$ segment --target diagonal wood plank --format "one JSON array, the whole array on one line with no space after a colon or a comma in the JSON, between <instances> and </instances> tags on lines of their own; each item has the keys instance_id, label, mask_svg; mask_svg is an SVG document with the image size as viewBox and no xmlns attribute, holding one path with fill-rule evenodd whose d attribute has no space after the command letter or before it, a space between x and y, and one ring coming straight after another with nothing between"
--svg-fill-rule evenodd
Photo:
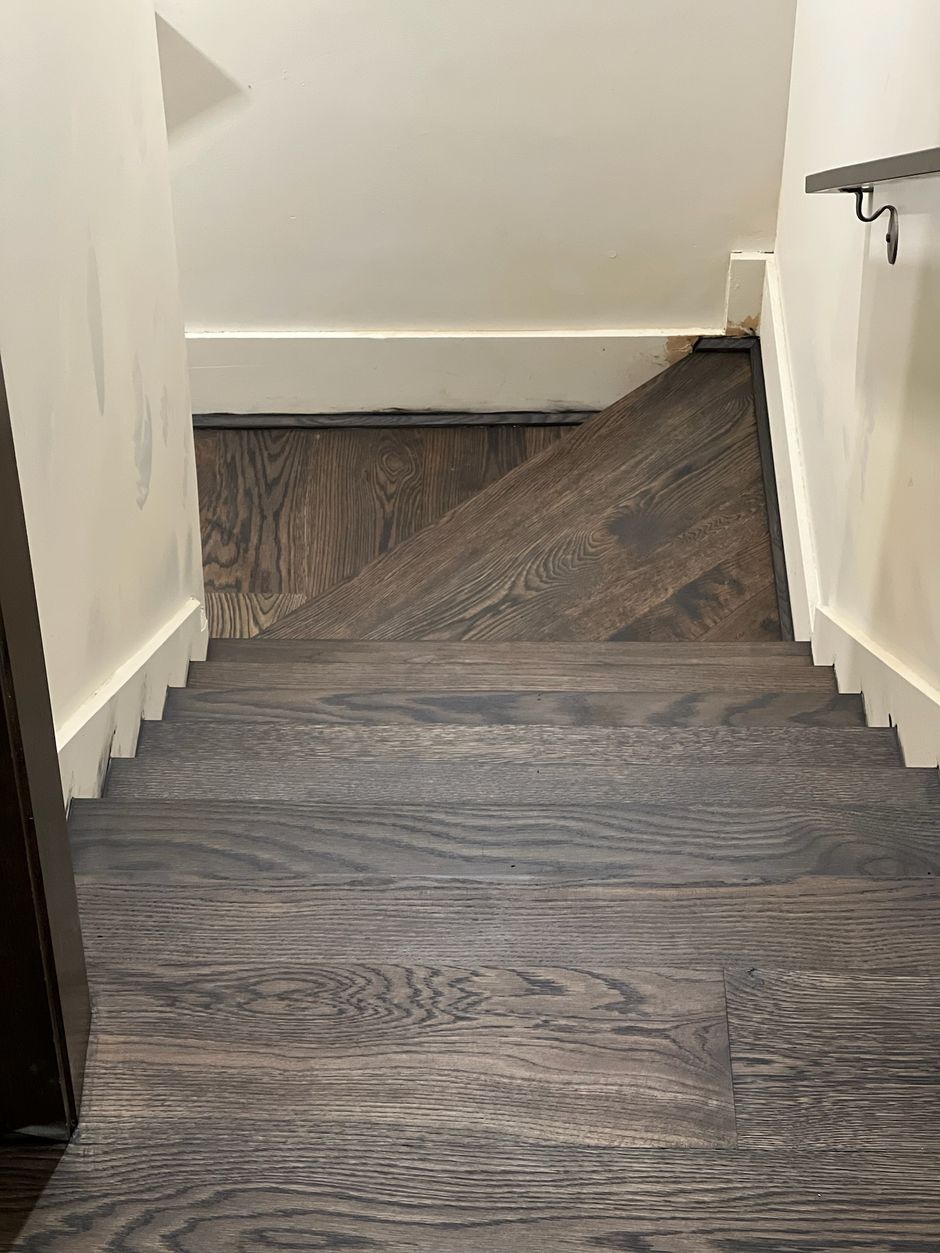
<instances>
[{"instance_id":1,"label":"diagonal wood plank","mask_svg":"<svg viewBox=\"0 0 940 1253\"><path fill-rule=\"evenodd\" d=\"M754 594L749 562L760 567L759 585L765 584L770 558L749 364L740 354L695 354L614 405L361 572L271 627L270 636L396 639L607 639L629 631L629 625L672 597L696 607L695 634L714 633L723 615L734 615Z\"/></svg>"}]
</instances>

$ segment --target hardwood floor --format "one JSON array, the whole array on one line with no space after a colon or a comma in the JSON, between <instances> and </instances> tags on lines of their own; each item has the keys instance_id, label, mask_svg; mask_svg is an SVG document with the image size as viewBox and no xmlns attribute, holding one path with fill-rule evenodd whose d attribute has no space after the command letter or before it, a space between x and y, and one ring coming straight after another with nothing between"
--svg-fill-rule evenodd
<instances>
[{"instance_id":1,"label":"hardwood floor","mask_svg":"<svg viewBox=\"0 0 940 1253\"><path fill-rule=\"evenodd\" d=\"M253 636L263 632L290 638L672 640L770 640L781 637L749 356L745 354L697 354L580 427L524 426L279 430L198 430L196 435L210 623L214 636Z\"/></svg>"},{"instance_id":2,"label":"hardwood floor","mask_svg":"<svg viewBox=\"0 0 940 1253\"><path fill-rule=\"evenodd\" d=\"M212 635L249 638L330 587L345 580L530 457L565 437L566 426L483 426L312 430L199 430L195 432L208 610Z\"/></svg>"},{"instance_id":3,"label":"hardwood floor","mask_svg":"<svg viewBox=\"0 0 940 1253\"><path fill-rule=\"evenodd\" d=\"M264 634L280 638L558 640L780 639L780 633L749 356L741 353L699 353L688 358L596 416L366 566L353 578L313 594L310 602L274 623Z\"/></svg>"},{"instance_id":4,"label":"hardwood floor","mask_svg":"<svg viewBox=\"0 0 940 1253\"><path fill-rule=\"evenodd\" d=\"M741 356L717 353L704 365L684 363L601 418L535 445L507 426L495 437L478 430L468 462L453 431L319 432L204 432L200 472L214 494L207 546L219 627L261 638L218 640L168 703L166 720L143 726L136 758L112 761L105 797L72 803L70 831L95 1008L81 1131L65 1151L23 1139L0 1149L0 1249L28 1253L203 1253L322 1249L432 1253L940 1253L940 782L936 770L903 768L894 729L866 727L861 696L838 693L832 669L814 666L807 646L770 638L766 530ZM313 621L337 639L304 636Z\"/></svg>"}]
</instances>

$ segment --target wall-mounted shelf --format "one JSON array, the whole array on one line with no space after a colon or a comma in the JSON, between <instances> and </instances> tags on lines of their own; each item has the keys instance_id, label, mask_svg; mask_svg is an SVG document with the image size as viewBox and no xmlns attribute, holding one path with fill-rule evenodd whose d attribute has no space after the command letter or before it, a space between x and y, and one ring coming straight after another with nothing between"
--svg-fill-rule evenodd
<instances>
[{"instance_id":1,"label":"wall-mounted shelf","mask_svg":"<svg viewBox=\"0 0 940 1253\"><path fill-rule=\"evenodd\" d=\"M899 220L896 206L889 204L870 214L863 210L863 198L876 184L931 175L940 175L940 148L932 148L818 172L806 177L805 190L809 194L834 192L854 194L856 204L856 215L861 222L869 223L888 213L888 228L885 238L889 263L893 265L896 261L899 241Z\"/></svg>"}]
</instances>

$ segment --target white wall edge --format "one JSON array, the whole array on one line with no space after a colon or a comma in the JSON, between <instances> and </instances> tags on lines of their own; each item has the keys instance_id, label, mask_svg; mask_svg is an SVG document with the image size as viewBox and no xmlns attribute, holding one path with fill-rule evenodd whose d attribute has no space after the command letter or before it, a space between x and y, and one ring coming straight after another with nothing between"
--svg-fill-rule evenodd
<instances>
[{"instance_id":1,"label":"white wall edge","mask_svg":"<svg viewBox=\"0 0 940 1253\"><path fill-rule=\"evenodd\" d=\"M808 640L812 637L813 616L820 599L820 584L812 519L791 369L784 309L777 266L772 253L766 259L760 330L762 355L772 448L795 639Z\"/></svg>"},{"instance_id":2,"label":"white wall edge","mask_svg":"<svg viewBox=\"0 0 940 1253\"><path fill-rule=\"evenodd\" d=\"M162 626L56 728L56 741L64 796L67 804L74 797L92 797L100 794L110 758L134 756L141 719L159 719L162 715L167 686L185 686L189 662L205 658L208 641L208 628L202 603L191 597Z\"/></svg>"},{"instance_id":3,"label":"white wall edge","mask_svg":"<svg viewBox=\"0 0 940 1253\"><path fill-rule=\"evenodd\" d=\"M725 333L734 336L755 334L760 322L767 261L773 254L768 251L741 251L733 251L730 256L725 293Z\"/></svg>"},{"instance_id":4,"label":"white wall edge","mask_svg":"<svg viewBox=\"0 0 940 1253\"><path fill-rule=\"evenodd\" d=\"M940 691L912 669L832 608L820 605L816 610L812 653L817 664L834 665L840 691L863 693L868 722L873 725L893 725L897 728L905 763L909 766L936 767L940 761Z\"/></svg>"},{"instance_id":5,"label":"white wall edge","mask_svg":"<svg viewBox=\"0 0 940 1253\"><path fill-rule=\"evenodd\" d=\"M437 410L492 412L522 410L600 409L637 387L686 354L697 336L723 334L723 326L637 329L441 330L422 331L188 330L187 335L193 410L197 413L315 413Z\"/></svg>"}]
</instances>

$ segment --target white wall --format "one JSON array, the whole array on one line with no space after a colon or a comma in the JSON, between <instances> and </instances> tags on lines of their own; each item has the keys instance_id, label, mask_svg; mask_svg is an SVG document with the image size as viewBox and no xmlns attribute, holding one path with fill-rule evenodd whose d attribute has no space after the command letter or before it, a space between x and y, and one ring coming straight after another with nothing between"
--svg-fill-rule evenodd
<instances>
[{"instance_id":1,"label":"white wall","mask_svg":"<svg viewBox=\"0 0 940 1253\"><path fill-rule=\"evenodd\" d=\"M140 711L158 716L167 679L183 680L190 651L200 648L202 584L192 435L153 6L146 0L4 0L0 30L3 128L0 149L0 348L11 413L66 794L93 792L109 750L133 752Z\"/></svg>"},{"instance_id":2,"label":"white wall","mask_svg":"<svg viewBox=\"0 0 940 1253\"><path fill-rule=\"evenodd\" d=\"M813 616L820 660L836 660L844 686L865 687L873 717L898 721L909 761L936 763L940 749L940 557L940 177L893 183L874 192L875 208L892 200L900 209L900 254L895 268L885 261L884 220L869 228L855 221L853 200L846 196L804 195L804 177L813 171L940 145L940 6L933 0L799 0L789 116L775 263L765 303L764 335L778 459L789 501L789 533L785 536L805 634Z\"/></svg>"},{"instance_id":3,"label":"white wall","mask_svg":"<svg viewBox=\"0 0 940 1253\"><path fill-rule=\"evenodd\" d=\"M792 0L270 0L158 0L186 321L190 333L195 409L522 408L591 405L611 399L666 363L668 337L723 329L729 254L773 246L794 13Z\"/></svg>"}]
</instances>

